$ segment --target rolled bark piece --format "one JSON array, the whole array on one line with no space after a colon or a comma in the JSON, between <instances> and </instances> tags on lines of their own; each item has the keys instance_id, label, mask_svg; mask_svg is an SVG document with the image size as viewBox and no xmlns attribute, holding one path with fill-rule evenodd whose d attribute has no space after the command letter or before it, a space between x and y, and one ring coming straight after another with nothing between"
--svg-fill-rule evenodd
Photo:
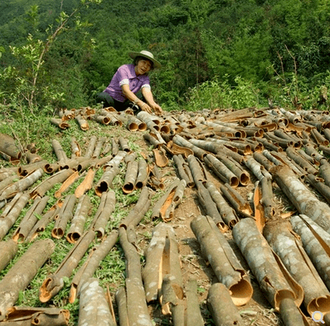
<instances>
[{"instance_id":1,"label":"rolled bark piece","mask_svg":"<svg viewBox=\"0 0 330 326\"><path fill-rule=\"evenodd\" d=\"M126 305L128 321L128 325L136 325L151 326L152 324L149 314L145 297L145 294L143 286L141 272L140 257L137 251L135 246L128 240L126 228L120 226L119 231L119 237L120 243L124 251L126 259Z\"/></svg>"},{"instance_id":2,"label":"rolled bark piece","mask_svg":"<svg viewBox=\"0 0 330 326\"><path fill-rule=\"evenodd\" d=\"M125 194L127 194L131 193L134 189L134 184L135 186L138 170L138 162L136 161L130 161L129 163L128 161L127 168L124 183L122 189Z\"/></svg>"},{"instance_id":3,"label":"rolled bark piece","mask_svg":"<svg viewBox=\"0 0 330 326\"><path fill-rule=\"evenodd\" d=\"M264 213L266 218L268 219L272 218L275 214L275 206L276 206L273 199L274 198L271 179L264 177L261 181L261 192L262 194L261 203L264 209Z\"/></svg>"},{"instance_id":4,"label":"rolled bark piece","mask_svg":"<svg viewBox=\"0 0 330 326\"><path fill-rule=\"evenodd\" d=\"M330 203L330 187L323 182L325 181L321 178L311 174L308 174L307 177L307 182L311 184L324 198L328 203L329 205Z\"/></svg>"},{"instance_id":5,"label":"rolled bark piece","mask_svg":"<svg viewBox=\"0 0 330 326\"><path fill-rule=\"evenodd\" d=\"M330 175L329 177L330 171L330 166L329 162L325 159L322 159L321 161L321 165L319 169L319 173L322 178L323 178L326 185L329 186L330 186Z\"/></svg>"},{"instance_id":6,"label":"rolled bark piece","mask_svg":"<svg viewBox=\"0 0 330 326\"><path fill-rule=\"evenodd\" d=\"M239 220L234 209L231 207L223 197L219 191L218 191L213 183L209 181L208 180L205 184L205 185L211 196L216 205L219 212L223 220L228 226L232 228Z\"/></svg>"},{"instance_id":7,"label":"rolled bark piece","mask_svg":"<svg viewBox=\"0 0 330 326\"><path fill-rule=\"evenodd\" d=\"M49 198L50 197L46 196L42 198L37 198L33 204L23 218L18 227L15 231L12 237L12 239L16 242L24 242L26 238L38 220L38 215L40 216L46 206L49 199Z\"/></svg>"},{"instance_id":8,"label":"rolled bark piece","mask_svg":"<svg viewBox=\"0 0 330 326\"><path fill-rule=\"evenodd\" d=\"M137 225L142 219L148 210L150 206L151 201L150 196L151 198L151 194L149 191L148 187L144 187L141 192L139 198L138 202L136 204L127 216L120 222L120 226L126 228L126 230L129 226L133 227Z\"/></svg>"},{"instance_id":9,"label":"rolled bark piece","mask_svg":"<svg viewBox=\"0 0 330 326\"><path fill-rule=\"evenodd\" d=\"M47 162L48 161L43 160L33 163L22 166L21 165L18 169L18 172L20 176L26 176L33 173L35 171L40 168L44 169L43 168Z\"/></svg>"},{"instance_id":10,"label":"rolled bark piece","mask_svg":"<svg viewBox=\"0 0 330 326\"><path fill-rule=\"evenodd\" d=\"M194 182L189 166L183 158L181 154L179 155L174 155L173 158L175 164L177 168L178 174L180 178L186 181L187 186L192 187L194 186Z\"/></svg>"},{"instance_id":11,"label":"rolled bark piece","mask_svg":"<svg viewBox=\"0 0 330 326\"><path fill-rule=\"evenodd\" d=\"M112 167L107 167L104 173L98 182L95 187L95 192L97 196L101 197L102 193L106 192L112 186L112 182L115 177L120 171L120 169L116 166Z\"/></svg>"},{"instance_id":12,"label":"rolled bark piece","mask_svg":"<svg viewBox=\"0 0 330 326\"><path fill-rule=\"evenodd\" d=\"M130 152L130 149L128 144L128 140L123 137L120 136L118 139L119 146L121 150L126 152Z\"/></svg>"},{"instance_id":13,"label":"rolled bark piece","mask_svg":"<svg viewBox=\"0 0 330 326\"><path fill-rule=\"evenodd\" d=\"M233 301L235 305L240 306L246 304L251 298L254 291L247 275L224 236L219 231L211 218L200 215L191 222L191 227L201 247L202 254L209 262L219 281L225 285L229 290Z\"/></svg>"},{"instance_id":14,"label":"rolled bark piece","mask_svg":"<svg viewBox=\"0 0 330 326\"><path fill-rule=\"evenodd\" d=\"M317 173L318 175L318 170L311 164L301 156L292 148L287 148L286 151L287 155L308 173L316 175Z\"/></svg>"},{"instance_id":15,"label":"rolled bark piece","mask_svg":"<svg viewBox=\"0 0 330 326\"><path fill-rule=\"evenodd\" d=\"M7 326L32 326L30 325L47 326L51 325L54 326L64 326L68 325L70 316L69 310L56 308L43 308L35 307L31 308L27 307L12 307L7 314L5 320L0 325Z\"/></svg>"},{"instance_id":16,"label":"rolled bark piece","mask_svg":"<svg viewBox=\"0 0 330 326\"><path fill-rule=\"evenodd\" d=\"M55 192L54 197L56 198L60 198L63 192L67 191L72 184L79 178L79 173L80 172L76 171L70 175L63 183L59 189Z\"/></svg>"},{"instance_id":17,"label":"rolled bark piece","mask_svg":"<svg viewBox=\"0 0 330 326\"><path fill-rule=\"evenodd\" d=\"M41 286L39 290L39 300L44 303L47 302L54 296L63 288L64 284L63 277L70 277L74 269L75 269L86 252L90 244L94 238L94 231L90 230L84 234L66 256L61 264L58 268L55 273L49 275L44 281Z\"/></svg>"},{"instance_id":18,"label":"rolled bark piece","mask_svg":"<svg viewBox=\"0 0 330 326\"><path fill-rule=\"evenodd\" d=\"M120 326L130 326L128 317L127 304L127 300L126 291L124 287L120 287L116 293L115 297L118 309L118 314Z\"/></svg>"},{"instance_id":19,"label":"rolled bark piece","mask_svg":"<svg viewBox=\"0 0 330 326\"><path fill-rule=\"evenodd\" d=\"M264 176L265 176L270 179L272 179L272 177L270 173L265 169L263 165L262 165L258 162L252 157L249 157L244 163L252 172L257 178L260 182Z\"/></svg>"},{"instance_id":20,"label":"rolled bark piece","mask_svg":"<svg viewBox=\"0 0 330 326\"><path fill-rule=\"evenodd\" d=\"M52 146L57 158L59 162L65 162L69 159L68 158L60 143L55 139L53 139L52 142Z\"/></svg>"},{"instance_id":21,"label":"rolled bark piece","mask_svg":"<svg viewBox=\"0 0 330 326\"><path fill-rule=\"evenodd\" d=\"M119 168L120 164L127 154L127 152L123 151L119 151L112 159L105 164L103 169L105 170L110 167L115 167Z\"/></svg>"},{"instance_id":22,"label":"rolled bark piece","mask_svg":"<svg viewBox=\"0 0 330 326\"><path fill-rule=\"evenodd\" d=\"M96 211L92 224L91 222L91 226L96 233L98 239L100 239L104 236L107 223L110 218L113 211L114 211L115 207L116 200L114 191L108 191L110 192L106 192L102 193L101 199L97 212Z\"/></svg>"},{"instance_id":23,"label":"rolled bark piece","mask_svg":"<svg viewBox=\"0 0 330 326\"><path fill-rule=\"evenodd\" d=\"M68 129L70 125L69 126L68 122L61 119L53 118L52 119L51 117L50 122L53 124L57 126L61 129L63 130Z\"/></svg>"},{"instance_id":24,"label":"rolled bark piece","mask_svg":"<svg viewBox=\"0 0 330 326\"><path fill-rule=\"evenodd\" d=\"M11 185L16 181L17 181L18 177L17 175L11 175L0 182L0 194L1 194L3 190Z\"/></svg>"},{"instance_id":25,"label":"rolled bark piece","mask_svg":"<svg viewBox=\"0 0 330 326\"><path fill-rule=\"evenodd\" d=\"M160 218L165 222L172 220L175 208L179 205L182 199L186 185L185 181L175 178L169 187L166 192L155 204L152 211L152 219Z\"/></svg>"},{"instance_id":26,"label":"rolled bark piece","mask_svg":"<svg viewBox=\"0 0 330 326\"><path fill-rule=\"evenodd\" d=\"M254 220L250 218L245 218L235 225L233 229L233 236L235 241L247 262L253 274L256 278L267 299L276 310L279 311L281 301L285 298L292 298L299 307L303 300L303 288L292 278L279 258L271 249L266 240L259 231Z\"/></svg>"},{"instance_id":27,"label":"rolled bark piece","mask_svg":"<svg viewBox=\"0 0 330 326\"><path fill-rule=\"evenodd\" d=\"M71 195L67 196L64 201L63 204L58 212L55 216L55 223L54 228L53 228L51 233L53 238L59 239L63 237L65 233L66 227L68 222L72 219L74 206L75 206L76 198L72 193Z\"/></svg>"},{"instance_id":28,"label":"rolled bark piece","mask_svg":"<svg viewBox=\"0 0 330 326\"><path fill-rule=\"evenodd\" d=\"M56 172L60 169L60 166L58 162L54 163L51 163L53 164L47 163L45 164L43 168L46 173L48 174L52 174Z\"/></svg>"},{"instance_id":29,"label":"rolled bark piece","mask_svg":"<svg viewBox=\"0 0 330 326\"><path fill-rule=\"evenodd\" d=\"M191 173L193 177L195 184L196 184L199 182L205 182L207 179L207 174L204 166L201 162L201 161L197 159L194 155L189 155L187 159Z\"/></svg>"},{"instance_id":30,"label":"rolled bark piece","mask_svg":"<svg viewBox=\"0 0 330 326\"><path fill-rule=\"evenodd\" d=\"M14 257L16 254L18 250L18 246L16 242L14 240L10 239L8 241L4 241L0 242L0 253L1 251L0 260L0 272L5 268Z\"/></svg>"},{"instance_id":31,"label":"rolled bark piece","mask_svg":"<svg viewBox=\"0 0 330 326\"><path fill-rule=\"evenodd\" d=\"M228 289L223 284L219 283L215 283L210 287L208 295L207 301L212 317L213 321L216 326L243 326L244 323L238 311L238 310L233 302Z\"/></svg>"},{"instance_id":32,"label":"rolled bark piece","mask_svg":"<svg viewBox=\"0 0 330 326\"><path fill-rule=\"evenodd\" d=\"M99 284L98 279L90 278L82 287L81 291L79 307L79 317L78 326L92 326L96 325L101 326L114 326L116 325L113 319L107 299L105 294L102 288Z\"/></svg>"},{"instance_id":33,"label":"rolled bark piece","mask_svg":"<svg viewBox=\"0 0 330 326\"><path fill-rule=\"evenodd\" d=\"M318 200L306 187L294 174L290 168L286 166L277 166L272 172L274 178L282 190L288 197L292 203L301 214L305 214L327 231L330 232L330 215L329 206L325 203Z\"/></svg>"},{"instance_id":34,"label":"rolled bark piece","mask_svg":"<svg viewBox=\"0 0 330 326\"><path fill-rule=\"evenodd\" d=\"M40 240L31 245L27 251L22 256L0 281L0 321L4 318L7 311L10 308L14 305L19 296L20 291L23 291L28 285L42 266L54 251L55 245L53 241L49 239L44 240Z\"/></svg>"},{"instance_id":35,"label":"rolled bark piece","mask_svg":"<svg viewBox=\"0 0 330 326\"><path fill-rule=\"evenodd\" d=\"M0 216L0 240L2 240L16 221L21 212L28 202L29 200L29 196L28 194L18 193L5 207L1 215Z\"/></svg>"},{"instance_id":36,"label":"rolled bark piece","mask_svg":"<svg viewBox=\"0 0 330 326\"><path fill-rule=\"evenodd\" d=\"M284 323L284 325L289 326L306 326L310 325L308 322L307 318L305 316L296 305L293 299L289 298L285 298L281 301L280 306L280 311L281 317Z\"/></svg>"},{"instance_id":37,"label":"rolled bark piece","mask_svg":"<svg viewBox=\"0 0 330 326\"><path fill-rule=\"evenodd\" d=\"M71 286L69 300L70 303L73 303L78 295L79 296L82 285L90 278L91 278L98 267L101 261L105 258L116 243L118 239L118 230L113 230L102 242L98 247L92 249L92 254L91 256L75 275L72 281Z\"/></svg>"},{"instance_id":38,"label":"rolled bark piece","mask_svg":"<svg viewBox=\"0 0 330 326\"><path fill-rule=\"evenodd\" d=\"M98 158L100 154L102 147L106 140L106 138L104 137L100 137L102 138L99 138L95 146L92 156L92 158Z\"/></svg>"},{"instance_id":39,"label":"rolled bark piece","mask_svg":"<svg viewBox=\"0 0 330 326\"><path fill-rule=\"evenodd\" d=\"M180 146L186 147L192 150L193 151L195 156L202 160L204 159L204 156L209 152L207 152L199 147L198 147L179 135L177 133L173 138L173 142Z\"/></svg>"},{"instance_id":40,"label":"rolled bark piece","mask_svg":"<svg viewBox=\"0 0 330 326\"><path fill-rule=\"evenodd\" d=\"M84 229L85 222L89 213L89 212L91 205L90 197L87 195L83 195L79 200L78 204L73 217L72 220L70 228L67 234L66 239L71 243L76 243L79 239L83 233Z\"/></svg>"},{"instance_id":41,"label":"rolled bark piece","mask_svg":"<svg viewBox=\"0 0 330 326\"><path fill-rule=\"evenodd\" d=\"M169 161L166 155L165 149L161 146L159 148L155 148L152 150L153 152L155 162L158 167L163 167L167 166Z\"/></svg>"},{"instance_id":42,"label":"rolled bark piece","mask_svg":"<svg viewBox=\"0 0 330 326\"><path fill-rule=\"evenodd\" d=\"M305 295L304 298L304 304L311 317L314 311L321 311L324 315L330 311L330 293L326 287L306 253L292 232L291 226L289 222L283 221L280 224L277 220L276 223L272 222L267 223L264 229L264 236L275 252L280 258L294 279L303 287Z\"/></svg>"},{"instance_id":43,"label":"rolled bark piece","mask_svg":"<svg viewBox=\"0 0 330 326\"><path fill-rule=\"evenodd\" d=\"M189 279L186 288L186 296L187 308L185 314L185 325L188 325L203 326L204 324L199 305L199 302L197 294L197 280L195 279Z\"/></svg>"},{"instance_id":44,"label":"rolled bark piece","mask_svg":"<svg viewBox=\"0 0 330 326\"><path fill-rule=\"evenodd\" d=\"M226 165L222 163L222 162L212 155L208 154L204 157L204 161L207 166L219 177L222 182L230 184L232 187L236 188L239 184L239 180L237 176L230 170L228 169Z\"/></svg>"},{"instance_id":45,"label":"rolled bark piece","mask_svg":"<svg viewBox=\"0 0 330 326\"><path fill-rule=\"evenodd\" d=\"M167 150L169 150L172 155L182 155L186 158L190 155L194 155L194 153L192 149L186 147L180 146L172 141L173 140L169 140L166 146Z\"/></svg>"},{"instance_id":46,"label":"rolled bark piece","mask_svg":"<svg viewBox=\"0 0 330 326\"><path fill-rule=\"evenodd\" d=\"M142 158L138 160L138 172L136 180L135 187L137 189L141 189L146 185L149 173L149 168L147 162L145 161L146 160Z\"/></svg>"},{"instance_id":47,"label":"rolled bark piece","mask_svg":"<svg viewBox=\"0 0 330 326\"><path fill-rule=\"evenodd\" d=\"M4 189L0 195L0 201L2 200L11 198L15 196L18 192L22 192L28 188L34 183L41 178L43 174L43 170L40 168L36 170L36 171L22 179L16 182L12 185Z\"/></svg>"},{"instance_id":48,"label":"rolled bark piece","mask_svg":"<svg viewBox=\"0 0 330 326\"><path fill-rule=\"evenodd\" d=\"M71 137L71 151L72 153L71 158L80 157L81 155L81 149L79 144L76 140L75 137Z\"/></svg>"},{"instance_id":49,"label":"rolled bark piece","mask_svg":"<svg viewBox=\"0 0 330 326\"><path fill-rule=\"evenodd\" d=\"M89 130L89 125L87 121L84 117L80 115L76 115L75 118L75 119L79 125L79 126L82 131L86 131Z\"/></svg>"},{"instance_id":50,"label":"rolled bark piece","mask_svg":"<svg viewBox=\"0 0 330 326\"><path fill-rule=\"evenodd\" d=\"M61 183L65 181L70 175L74 173L74 170L70 169L64 169L54 174L43 181L30 192L30 196L34 199L39 196L39 197L43 197L47 191L51 189L56 183Z\"/></svg>"},{"instance_id":51,"label":"rolled bark piece","mask_svg":"<svg viewBox=\"0 0 330 326\"><path fill-rule=\"evenodd\" d=\"M16 146L14 138L6 134L0 133L0 151L8 156L9 156L9 160L14 164L18 163L21 157L21 152L17 146Z\"/></svg>"},{"instance_id":52,"label":"rolled bark piece","mask_svg":"<svg viewBox=\"0 0 330 326\"><path fill-rule=\"evenodd\" d=\"M13 176L18 176L18 172L19 168L17 168L17 174L16 172L12 170L2 171L0 173L0 181L4 181L4 180Z\"/></svg>"},{"instance_id":53,"label":"rolled bark piece","mask_svg":"<svg viewBox=\"0 0 330 326\"><path fill-rule=\"evenodd\" d=\"M94 151L97 140L97 137L95 136L91 136L88 146L85 153L84 157L89 158L91 158Z\"/></svg>"},{"instance_id":54,"label":"rolled bark piece","mask_svg":"<svg viewBox=\"0 0 330 326\"><path fill-rule=\"evenodd\" d=\"M93 168L89 168L89 169L85 178L84 179L77 188L76 187L75 194L76 198L79 198L84 195L84 193L91 189L93 184L93 180L95 175L95 171Z\"/></svg>"}]
</instances>

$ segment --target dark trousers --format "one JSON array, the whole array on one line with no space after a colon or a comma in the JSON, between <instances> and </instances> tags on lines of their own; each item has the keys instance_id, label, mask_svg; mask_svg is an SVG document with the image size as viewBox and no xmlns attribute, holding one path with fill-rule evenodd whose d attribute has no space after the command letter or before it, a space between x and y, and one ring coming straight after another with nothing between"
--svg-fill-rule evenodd
<instances>
[{"instance_id":1,"label":"dark trousers","mask_svg":"<svg viewBox=\"0 0 330 326\"><path fill-rule=\"evenodd\" d=\"M132 102L127 99L123 102L120 102L111 97L110 94L106 93L107 92L97 93L96 102L99 103L103 103L103 107L110 107L110 106L114 107L117 111L121 111L125 110L130 107L131 108L135 107L134 106L133 102ZM145 101L145 100L141 92L140 91L135 94L140 100Z\"/></svg>"}]
</instances>

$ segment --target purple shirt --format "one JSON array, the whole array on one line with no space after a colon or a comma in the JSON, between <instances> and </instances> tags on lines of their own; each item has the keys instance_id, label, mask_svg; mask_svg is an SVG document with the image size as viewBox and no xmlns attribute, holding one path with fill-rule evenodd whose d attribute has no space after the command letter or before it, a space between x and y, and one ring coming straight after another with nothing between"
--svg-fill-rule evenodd
<instances>
[{"instance_id":1,"label":"purple shirt","mask_svg":"<svg viewBox=\"0 0 330 326\"><path fill-rule=\"evenodd\" d=\"M127 64L119 67L117 71L114 75L109 85L104 91L105 92L111 95L111 97L120 102L123 102L127 99L123 95L121 86L125 84L129 85L129 89L134 93L137 93L141 88L146 87L150 88L149 76L145 75L141 75L137 76L135 72L135 68L134 64Z\"/></svg>"}]
</instances>

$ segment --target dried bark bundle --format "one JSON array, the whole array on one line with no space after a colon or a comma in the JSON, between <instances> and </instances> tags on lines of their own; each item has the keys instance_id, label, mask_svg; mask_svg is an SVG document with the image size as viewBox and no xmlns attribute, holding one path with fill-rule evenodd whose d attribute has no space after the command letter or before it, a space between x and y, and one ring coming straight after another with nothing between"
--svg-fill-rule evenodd
<instances>
[{"instance_id":1,"label":"dried bark bundle","mask_svg":"<svg viewBox=\"0 0 330 326\"><path fill-rule=\"evenodd\" d=\"M212 315L212 318L216 326L243 326L244 323L230 295L230 291L226 287L226 286L220 283L215 283L210 287L207 300L208 306Z\"/></svg>"},{"instance_id":2,"label":"dried bark bundle","mask_svg":"<svg viewBox=\"0 0 330 326\"><path fill-rule=\"evenodd\" d=\"M21 152L17 146L16 147L15 141L12 137L6 134L0 133L0 153L5 155L2 155L6 157L7 157L10 162L14 164L18 164L21 157Z\"/></svg>"},{"instance_id":3,"label":"dried bark bundle","mask_svg":"<svg viewBox=\"0 0 330 326\"><path fill-rule=\"evenodd\" d=\"M118 230L113 230L102 242L101 244L96 247L92 249L90 257L86 262L79 270L75 275L72 281L71 286L69 300L70 304L74 302L76 298L80 293L82 285L90 278L91 278L98 267L101 261L105 258L116 243L118 239Z\"/></svg>"},{"instance_id":4,"label":"dried bark bundle","mask_svg":"<svg viewBox=\"0 0 330 326\"><path fill-rule=\"evenodd\" d=\"M5 188L0 195L0 201L2 200L11 198L15 196L18 192L22 192L28 188L34 183L41 178L43 174L43 169L39 168L31 174L23 178L11 185Z\"/></svg>"},{"instance_id":5,"label":"dried bark bundle","mask_svg":"<svg viewBox=\"0 0 330 326\"><path fill-rule=\"evenodd\" d=\"M70 175L74 173L74 170L70 169L64 169L54 174L43 181L30 192L30 196L34 199L39 196L39 197L43 197L47 191L51 189L56 183L61 183L65 181Z\"/></svg>"},{"instance_id":6,"label":"dried bark bundle","mask_svg":"<svg viewBox=\"0 0 330 326\"><path fill-rule=\"evenodd\" d=\"M139 198L138 202L136 204L127 216L121 221L120 226L125 228L137 226L148 210L150 206L151 202L151 193L148 188L149 187L144 187L141 192Z\"/></svg>"},{"instance_id":7,"label":"dried bark bundle","mask_svg":"<svg viewBox=\"0 0 330 326\"><path fill-rule=\"evenodd\" d=\"M63 237L65 233L66 227L68 222L72 219L73 215L73 210L76 202L76 198L73 194L68 196L67 196L64 201L58 212L55 216L55 223L54 228L53 228L51 233L53 238L59 239Z\"/></svg>"},{"instance_id":8,"label":"dried bark bundle","mask_svg":"<svg viewBox=\"0 0 330 326\"><path fill-rule=\"evenodd\" d=\"M153 208L151 217L154 219L157 218L161 218L165 223L173 219L174 210L181 202L186 184L185 180L181 180L177 178L175 178L164 195L156 202Z\"/></svg>"},{"instance_id":9,"label":"dried bark bundle","mask_svg":"<svg viewBox=\"0 0 330 326\"><path fill-rule=\"evenodd\" d=\"M30 325L47 326L51 325L54 326L64 326L68 325L70 316L69 310L56 308L28 307L12 307L6 315L6 319L2 322L0 324L4 326L32 326Z\"/></svg>"},{"instance_id":10,"label":"dried bark bundle","mask_svg":"<svg viewBox=\"0 0 330 326\"><path fill-rule=\"evenodd\" d=\"M268 222L264 229L264 233L265 237L275 252L279 256L286 267L295 280L303 287L305 295L304 298L304 303L307 310L311 317L314 311L321 311L324 315L330 311L330 293L326 287L306 253L298 241L297 236L293 235L290 223L285 221L277 222Z\"/></svg>"},{"instance_id":11,"label":"dried bark bundle","mask_svg":"<svg viewBox=\"0 0 330 326\"><path fill-rule=\"evenodd\" d=\"M111 313L108 300L102 288L99 284L98 280L94 278L90 278L82 287L81 292L79 306L79 317L78 326L115 326L116 324Z\"/></svg>"},{"instance_id":12,"label":"dried bark bundle","mask_svg":"<svg viewBox=\"0 0 330 326\"><path fill-rule=\"evenodd\" d=\"M48 202L49 198L48 196L44 196L46 197L36 199L33 204L23 218L18 227L15 231L12 237L14 241L19 242L24 242L27 237L32 229L34 227L38 220L38 215L41 215Z\"/></svg>"},{"instance_id":13,"label":"dried bark bundle","mask_svg":"<svg viewBox=\"0 0 330 326\"><path fill-rule=\"evenodd\" d=\"M294 174L290 168L286 166L277 166L272 172L274 178L280 187L283 191L288 197L292 203L300 213L306 215L327 231L330 232L330 215L329 206L325 203L318 200L307 188Z\"/></svg>"},{"instance_id":14,"label":"dried bark bundle","mask_svg":"<svg viewBox=\"0 0 330 326\"><path fill-rule=\"evenodd\" d=\"M254 220L250 218L245 218L235 225L233 229L233 236L235 241L247 262L251 270L258 282L267 299L276 310L279 311L281 301L285 298L290 298L295 301L295 302L298 307L302 303L304 294L301 286L292 278L279 258L271 249L266 240L259 231Z\"/></svg>"},{"instance_id":15,"label":"dried bark bundle","mask_svg":"<svg viewBox=\"0 0 330 326\"><path fill-rule=\"evenodd\" d=\"M17 193L15 197L6 205L1 215L0 216L0 240L2 240L4 236L5 236L16 221L22 210L25 207L29 200L29 195L25 193Z\"/></svg>"},{"instance_id":16,"label":"dried bark bundle","mask_svg":"<svg viewBox=\"0 0 330 326\"><path fill-rule=\"evenodd\" d=\"M0 253L1 251L0 260L0 272L2 271L15 256L17 252L18 248L18 246L16 242L14 240L10 239L8 241L4 241L0 242Z\"/></svg>"},{"instance_id":17,"label":"dried bark bundle","mask_svg":"<svg viewBox=\"0 0 330 326\"><path fill-rule=\"evenodd\" d=\"M121 292L122 294L120 298L123 300L122 306L126 312L126 316L128 325L136 325L151 326L152 324L149 314L145 297L145 294L143 286L141 272L140 257L134 245L129 241L125 227L119 227L119 239L126 258L126 292ZM121 314L119 316L121 325L126 323Z\"/></svg>"},{"instance_id":18,"label":"dried bark bundle","mask_svg":"<svg viewBox=\"0 0 330 326\"><path fill-rule=\"evenodd\" d=\"M213 220L209 217L200 215L191 222L191 227L201 247L202 254L209 262L219 281L225 285L229 290L234 304L240 306L245 304L252 298L253 290L250 281L245 271L239 262L234 252L223 235L218 229Z\"/></svg>"},{"instance_id":19,"label":"dried bark bundle","mask_svg":"<svg viewBox=\"0 0 330 326\"><path fill-rule=\"evenodd\" d=\"M41 286L39 290L39 299L42 303L47 302L54 296L63 288L64 284L63 277L70 277L73 271L77 266L81 258L83 257L94 238L94 231L90 230L84 234L66 256L65 258L54 274L50 274L44 281Z\"/></svg>"},{"instance_id":20,"label":"dried bark bundle","mask_svg":"<svg viewBox=\"0 0 330 326\"><path fill-rule=\"evenodd\" d=\"M0 283L0 320L4 319L7 312L15 303L19 296L19 292L25 289L33 278L55 249L55 245L53 241L49 239L44 240L40 240L31 245L29 248L1 280Z\"/></svg>"},{"instance_id":21,"label":"dried bark bundle","mask_svg":"<svg viewBox=\"0 0 330 326\"><path fill-rule=\"evenodd\" d=\"M73 216L71 225L66 237L67 241L71 243L76 243L79 239L83 233L85 223L87 216L88 216L91 205L90 197L86 195L83 195L79 200L75 212Z\"/></svg>"},{"instance_id":22,"label":"dried bark bundle","mask_svg":"<svg viewBox=\"0 0 330 326\"><path fill-rule=\"evenodd\" d=\"M96 232L97 238L100 239L104 236L106 228L107 223L111 216L111 215L115 208L116 199L114 191L111 191L107 192L103 192L102 194L100 203L97 211L95 214L93 221L91 225L92 229Z\"/></svg>"}]
</instances>

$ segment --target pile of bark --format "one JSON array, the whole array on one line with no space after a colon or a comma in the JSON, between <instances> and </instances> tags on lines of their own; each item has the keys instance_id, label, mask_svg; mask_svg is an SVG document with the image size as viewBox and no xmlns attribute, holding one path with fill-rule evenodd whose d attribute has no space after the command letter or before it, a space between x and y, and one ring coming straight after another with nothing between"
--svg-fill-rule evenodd
<instances>
[{"instance_id":1,"label":"pile of bark","mask_svg":"<svg viewBox=\"0 0 330 326\"><path fill-rule=\"evenodd\" d=\"M39 290L40 303L47 303L64 288L64 278L73 277L69 297L70 302L80 299L79 325L116 325L118 319L120 325L153 325L148 306L159 301L163 315L171 315L174 325L204 324L197 292L197 280L191 279L184 285L177 238L170 222L176 219L176 209L183 199L187 188L194 189L202 212L192 220L191 225L203 255L210 265L218 281L209 288L207 303L215 325L245 325L237 307L246 305L254 293L248 273L253 274L268 301L280 315L285 325L308 325L315 313L323 315L327 323L330 313L330 166L329 162L330 116L326 111L288 111L281 108L248 109L239 111L205 110L198 112L168 112L161 116L154 116L142 111L135 115L132 111L117 112L112 108L100 109L82 108L78 110L62 111L60 117L50 121L61 129L68 128L74 119L83 131L89 130L89 121L118 126L140 134L149 146L152 156L143 156L131 150L128 140L123 137L90 137L84 147L72 137L70 158L64 150L60 140L54 139L51 145L58 161L48 162L37 156L27 163L0 169L0 272L16 255L20 243L34 242L0 280L0 325L68 325L69 313L66 309L25 308L15 307L20 292L26 288L55 249L57 239L65 238L74 245L54 274L47 276ZM119 289L115 296L117 309L113 308L110 292L103 289L95 277L95 270L116 244L118 238L126 259L126 274L125 287ZM125 195L139 190L139 200L115 228L109 229L109 222L115 209L116 201L113 180L120 172L125 179L121 190ZM137 246L136 228L150 209L152 219L162 220L155 228L145 255L146 263L142 267ZM244 269L227 240L228 233L232 236L247 263L249 270ZM273 193L282 192L295 209L285 213ZM92 190L101 199L90 224L86 223L93 205L88 194ZM0 152L19 162L21 157L13 147L0 146ZM163 179L162 168L174 166L176 177L169 180ZM58 200L50 208L46 205L50 200L48 195L57 184L62 184L53 196ZM52 222L53 226L51 233L52 239L36 240ZM162 195L156 200L151 200L154 194L161 191ZM248 197L247 188L254 190L252 198ZM87 254L86 263L75 270ZM28 211L22 218L21 213L26 206Z\"/></svg>"}]
</instances>

